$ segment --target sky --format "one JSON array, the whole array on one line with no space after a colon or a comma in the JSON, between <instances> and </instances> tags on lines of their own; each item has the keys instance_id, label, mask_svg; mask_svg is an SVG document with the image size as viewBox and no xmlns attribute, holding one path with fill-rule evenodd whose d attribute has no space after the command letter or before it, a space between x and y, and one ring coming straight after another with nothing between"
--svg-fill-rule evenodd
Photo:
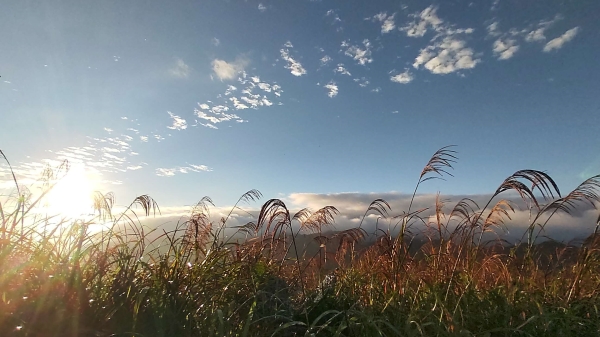
<instances>
[{"instance_id":1,"label":"sky","mask_svg":"<svg viewBox=\"0 0 600 337\"><path fill-rule=\"evenodd\" d=\"M0 147L23 185L39 180L44 165L58 166L66 158L80 177L70 184L86 190L114 191L118 204L128 204L136 195L149 194L163 207L186 207L209 195L217 205L233 205L242 193L257 188L266 199L280 198L300 208L320 200L343 203L350 194L363 201L383 195L400 199L411 193L425 164L438 148L454 144L458 159L449 178L424 182L419 191L425 195L483 195L492 193L505 178L520 169L537 169L549 173L565 193L600 170L598 127L600 120L600 65L599 2L592 0L570 1L337 1L329 0L267 1L161 1L6 1L0 14ZM13 187L7 164L0 164L1 187Z\"/></svg>"}]
</instances>

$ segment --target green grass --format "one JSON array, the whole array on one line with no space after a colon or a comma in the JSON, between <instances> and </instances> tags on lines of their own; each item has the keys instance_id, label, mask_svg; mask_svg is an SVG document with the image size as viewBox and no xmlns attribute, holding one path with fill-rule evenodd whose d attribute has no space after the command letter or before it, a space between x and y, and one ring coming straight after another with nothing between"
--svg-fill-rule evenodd
<instances>
[{"instance_id":1,"label":"green grass","mask_svg":"<svg viewBox=\"0 0 600 337\"><path fill-rule=\"evenodd\" d=\"M379 231L377 239L369 241L362 222L358 227L338 232L327 231L339 212L331 205L313 212L307 209L292 214L282 201L274 198L264 203L256 221L235 229L249 239L241 243L223 239L228 217L216 222L210 218L211 198L203 198L193 210L188 219L170 231L151 230L141 225L138 216L152 216L160 210L154 200L146 195L136 198L125 211L113 214L114 196L97 193L94 206L98 214L92 219L57 224L32 212L60 173L68 169L67 163L57 171L46 171L42 197L34 199L14 178L16 194L0 204L0 335L6 336L600 336L600 218L595 230L580 248L538 243L550 216L571 212L582 203L599 203L600 175L589 179L564 197L550 176L540 171L520 170L503 181L484 208L467 198L454 205L445 205L440 198L430 209L435 211L433 223L424 218L424 210L391 210L386 200L377 199L365 210L364 219L371 213L398 224L395 232ZM514 205L498 197L509 191L518 193L527 205L532 205L534 213L521 242L513 246L502 245L500 239L486 242L484 233L496 231L514 211ZM421 184L432 178L446 176L456 158L451 146L437 151L420 174L413 197ZM113 223L112 229L97 234L89 230L91 225L108 221ZM263 196L254 189L242 195L238 203L255 201Z\"/></svg>"}]
</instances>

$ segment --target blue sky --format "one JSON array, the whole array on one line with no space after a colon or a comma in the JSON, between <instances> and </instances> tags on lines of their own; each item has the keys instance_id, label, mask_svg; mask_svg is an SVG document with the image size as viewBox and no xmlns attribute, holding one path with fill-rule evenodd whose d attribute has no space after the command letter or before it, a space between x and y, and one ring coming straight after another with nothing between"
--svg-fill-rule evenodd
<instances>
[{"instance_id":1,"label":"blue sky","mask_svg":"<svg viewBox=\"0 0 600 337\"><path fill-rule=\"evenodd\" d=\"M600 70L600 25L594 13L600 12L598 1L448 1L427 3L422 1L231 1L90 1L6 2L0 15L0 146L24 183L39 176L42 165L64 159L83 168L96 190L115 192L120 205L139 194L150 194L163 206L191 205L207 194L219 205L232 205L243 192L256 187L268 198L292 198L298 194L412 192L422 167L438 148L455 143L459 159L448 181L430 181L422 186L422 193L479 194L492 193L504 178L521 168L546 170L566 192L600 171L598 143ZM0 167L0 178L9 186L6 166Z\"/></svg>"}]
</instances>

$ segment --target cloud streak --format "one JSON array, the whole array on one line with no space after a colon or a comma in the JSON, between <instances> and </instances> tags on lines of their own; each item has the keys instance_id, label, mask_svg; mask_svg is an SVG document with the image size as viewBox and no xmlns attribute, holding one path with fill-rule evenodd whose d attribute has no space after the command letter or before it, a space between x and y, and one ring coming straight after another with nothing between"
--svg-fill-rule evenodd
<instances>
[{"instance_id":1,"label":"cloud streak","mask_svg":"<svg viewBox=\"0 0 600 337\"><path fill-rule=\"evenodd\" d=\"M561 49L564 45L565 44L570 41L577 35L579 31L579 27L575 27L573 28L568 30L562 35L561 36L551 40L544 46L543 51L545 52L549 52L553 50Z\"/></svg>"},{"instance_id":2,"label":"cloud streak","mask_svg":"<svg viewBox=\"0 0 600 337\"><path fill-rule=\"evenodd\" d=\"M291 74L298 77L306 74L307 72L300 62L294 59L290 54L290 50L293 46L290 41L289 41L284 44L284 48L280 49L280 53L283 60L287 62L285 66L286 69L290 70Z\"/></svg>"},{"instance_id":3,"label":"cloud streak","mask_svg":"<svg viewBox=\"0 0 600 337\"><path fill-rule=\"evenodd\" d=\"M155 175L163 177L171 177L177 174L186 174L192 172L210 172L214 170L205 165L197 165L189 164L186 166L181 166L170 168L157 168L155 171Z\"/></svg>"}]
</instances>

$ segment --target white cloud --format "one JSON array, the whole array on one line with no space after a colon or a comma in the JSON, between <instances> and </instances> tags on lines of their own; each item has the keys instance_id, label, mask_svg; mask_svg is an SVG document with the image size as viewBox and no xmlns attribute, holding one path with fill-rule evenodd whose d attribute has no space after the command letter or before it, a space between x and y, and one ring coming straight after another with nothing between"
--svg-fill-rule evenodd
<instances>
[{"instance_id":1,"label":"white cloud","mask_svg":"<svg viewBox=\"0 0 600 337\"><path fill-rule=\"evenodd\" d=\"M318 209L326 205L333 205L341 212L336 218L335 229L339 230L357 226L363 218L365 211L373 200L381 198L387 202L392 207L388 218L380 218L375 214L368 215L365 219L362 227L370 234L375 232L376 226L382 229L394 231L398 231L398 220L390 219L406 212L411 204L412 195L394 192L380 193L350 193L319 194L313 193L292 193L284 199L289 209L301 209L306 207L312 209ZM586 237L593 233L597 216L597 211L591 207L582 206L577 213L571 216L562 213L556 214L545 229L545 234L554 239L561 240L568 240L578 237ZM529 215L528 209L518 197L506 197L515 206L515 212L509 212L511 219L505 218L504 230L496 227L490 227L490 230L494 230L505 239L512 243L526 233ZM419 215L427 224L428 220L435 221L435 208L437 194L417 194L412 203L412 210L424 209L423 213ZM477 205L485 205L492 195L486 194L478 195L444 195L444 206L442 210L446 220L452 226L456 226L450 220L450 212L458 202L466 198L473 200ZM425 228L421 221L411 221L413 230L417 233ZM483 213L487 215L492 205ZM476 208L476 212L481 210Z\"/></svg>"},{"instance_id":2,"label":"white cloud","mask_svg":"<svg viewBox=\"0 0 600 337\"><path fill-rule=\"evenodd\" d=\"M328 96L331 98L335 97L338 93L338 86L332 81L331 81L327 84L323 86L327 89L328 89Z\"/></svg>"},{"instance_id":3,"label":"white cloud","mask_svg":"<svg viewBox=\"0 0 600 337\"><path fill-rule=\"evenodd\" d=\"M351 76L351 73L343 66L345 65L341 63L337 65L337 66L334 70L334 72L342 74L342 75L346 75Z\"/></svg>"},{"instance_id":4,"label":"white cloud","mask_svg":"<svg viewBox=\"0 0 600 337\"><path fill-rule=\"evenodd\" d=\"M103 152L120 153L121 151L122 150L114 148L108 147L103 147L102 150Z\"/></svg>"},{"instance_id":5,"label":"white cloud","mask_svg":"<svg viewBox=\"0 0 600 337\"><path fill-rule=\"evenodd\" d=\"M535 24L530 25L524 29L511 28L504 32L500 31L500 23L496 21L487 26L487 36L495 39L492 48L494 55L500 60L506 60L512 58L519 49L517 38L522 38L524 42L532 43L546 41L545 32L557 22L562 19L562 15L556 15L552 20L542 20ZM543 51L548 51L559 48L566 42L573 38L578 29L574 28L576 30L551 41L546 44Z\"/></svg>"},{"instance_id":6,"label":"white cloud","mask_svg":"<svg viewBox=\"0 0 600 337\"><path fill-rule=\"evenodd\" d=\"M353 81L359 84L360 87L366 87L370 84L369 79L368 81L366 77L363 77L359 78L354 78Z\"/></svg>"},{"instance_id":7,"label":"white cloud","mask_svg":"<svg viewBox=\"0 0 600 337\"><path fill-rule=\"evenodd\" d=\"M156 175L159 176L164 176L166 177L175 175L176 169L158 168L156 170Z\"/></svg>"},{"instance_id":8,"label":"white cloud","mask_svg":"<svg viewBox=\"0 0 600 337\"><path fill-rule=\"evenodd\" d=\"M374 21L382 22L381 31L382 34L388 33L395 29L396 27L394 19L395 15L395 14L390 15L388 16L386 12L381 12L371 17L373 18L366 18L366 20L370 19Z\"/></svg>"},{"instance_id":9,"label":"white cloud","mask_svg":"<svg viewBox=\"0 0 600 337\"><path fill-rule=\"evenodd\" d=\"M409 71L407 68L404 73L400 73L390 77L391 81L396 83L407 84L413 81L414 77L413 76Z\"/></svg>"},{"instance_id":10,"label":"white cloud","mask_svg":"<svg viewBox=\"0 0 600 337\"><path fill-rule=\"evenodd\" d=\"M193 171L204 171L208 172L212 171L212 169L205 165L196 165L190 164L190 169Z\"/></svg>"},{"instance_id":11,"label":"white cloud","mask_svg":"<svg viewBox=\"0 0 600 337\"><path fill-rule=\"evenodd\" d=\"M211 43L215 46L219 46L220 44L220 40L218 38L214 37L213 37L211 41Z\"/></svg>"},{"instance_id":12,"label":"white cloud","mask_svg":"<svg viewBox=\"0 0 600 337\"><path fill-rule=\"evenodd\" d=\"M138 170L143 168L142 166L138 165L136 166L129 166L128 165L127 170Z\"/></svg>"},{"instance_id":13,"label":"white cloud","mask_svg":"<svg viewBox=\"0 0 600 337\"><path fill-rule=\"evenodd\" d=\"M422 37L427 33L428 29L439 30L444 22L437 16L437 7L432 5L425 9L419 13L409 15L414 18L414 21L403 27L399 30L406 32L407 36L412 37Z\"/></svg>"},{"instance_id":14,"label":"white cloud","mask_svg":"<svg viewBox=\"0 0 600 337\"><path fill-rule=\"evenodd\" d=\"M169 73L173 76L179 78L186 78L188 77L190 72L190 68L183 60L178 58L179 59L176 59L175 65L171 68L169 69Z\"/></svg>"},{"instance_id":15,"label":"white cloud","mask_svg":"<svg viewBox=\"0 0 600 337\"><path fill-rule=\"evenodd\" d=\"M212 65L212 69L216 76L221 80L230 80L235 78L239 73L243 71L245 67L249 64L249 60L247 58L240 56L233 62L229 63L223 60L217 59L213 60L211 64Z\"/></svg>"},{"instance_id":16,"label":"white cloud","mask_svg":"<svg viewBox=\"0 0 600 337\"><path fill-rule=\"evenodd\" d=\"M280 50L281 56L287 63L288 64L284 67L289 70L290 70L291 74L295 76L301 76L306 74L307 72L300 62L296 61L295 59L291 57L288 49L282 49ZM291 46L291 43L289 41L283 46L289 49L290 47L287 46Z\"/></svg>"},{"instance_id":17,"label":"white cloud","mask_svg":"<svg viewBox=\"0 0 600 337\"><path fill-rule=\"evenodd\" d=\"M553 50L562 48L564 44L572 40L577 34L579 30L579 27L575 27L565 32L564 34L557 38L553 39L546 44L543 49L544 52L549 52Z\"/></svg>"},{"instance_id":18,"label":"white cloud","mask_svg":"<svg viewBox=\"0 0 600 337\"><path fill-rule=\"evenodd\" d=\"M331 24L334 24L342 21L337 13L332 9L331 9L326 12L326 17L330 17L329 16L333 17L333 23Z\"/></svg>"},{"instance_id":19,"label":"white cloud","mask_svg":"<svg viewBox=\"0 0 600 337\"><path fill-rule=\"evenodd\" d=\"M187 128L187 121L182 118L170 112L168 112L168 113L173 120L173 124L170 126L168 126L169 129L178 130L183 130Z\"/></svg>"},{"instance_id":20,"label":"white cloud","mask_svg":"<svg viewBox=\"0 0 600 337\"><path fill-rule=\"evenodd\" d=\"M388 33L395 29L396 28L394 20L394 15L390 15L383 23L381 29L381 31L383 34Z\"/></svg>"},{"instance_id":21,"label":"white cloud","mask_svg":"<svg viewBox=\"0 0 600 337\"><path fill-rule=\"evenodd\" d=\"M210 123L200 123L200 125L213 129L217 129L219 128L214 125Z\"/></svg>"},{"instance_id":22,"label":"white cloud","mask_svg":"<svg viewBox=\"0 0 600 337\"><path fill-rule=\"evenodd\" d=\"M487 26L488 35L494 37L496 37L502 35L502 34L499 30L499 22L496 21Z\"/></svg>"},{"instance_id":23,"label":"white cloud","mask_svg":"<svg viewBox=\"0 0 600 337\"><path fill-rule=\"evenodd\" d=\"M545 28L541 28L537 29L526 34L525 41L529 42L540 41L545 40L546 38L544 34Z\"/></svg>"},{"instance_id":24,"label":"white cloud","mask_svg":"<svg viewBox=\"0 0 600 337\"><path fill-rule=\"evenodd\" d=\"M248 106L240 102L238 98L236 97L231 97L230 99L234 105L234 108L237 110L241 110L250 108Z\"/></svg>"},{"instance_id":25,"label":"white cloud","mask_svg":"<svg viewBox=\"0 0 600 337\"><path fill-rule=\"evenodd\" d=\"M267 83L263 82L259 83L256 85L262 90L266 92L271 92L272 90L271 85Z\"/></svg>"},{"instance_id":26,"label":"white cloud","mask_svg":"<svg viewBox=\"0 0 600 337\"><path fill-rule=\"evenodd\" d=\"M363 43L364 49L357 45L350 45L348 41L343 41L341 45L342 48L346 48L345 55L351 57L361 65L364 65L373 61L371 57L371 49L372 45L368 39L364 39L362 43Z\"/></svg>"},{"instance_id":27,"label":"white cloud","mask_svg":"<svg viewBox=\"0 0 600 337\"><path fill-rule=\"evenodd\" d=\"M387 12L381 12L377 14L370 18L366 18L365 20L370 20L382 22L383 21L387 18Z\"/></svg>"},{"instance_id":28,"label":"white cloud","mask_svg":"<svg viewBox=\"0 0 600 337\"><path fill-rule=\"evenodd\" d=\"M198 118L192 126L202 126L214 129L218 129L217 125L220 123L232 122L241 123L248 122L236 114L230 112L237 110L257 109L260 107L267 107L276 104L282 105L282 103L277 101L283 92L281 86L276 83L262 80L260 76L248 74L246 71L242 71L237 79L236 85L228 85L224 93L217 95L215 102L209 100L204 103L198 103L198 107L193 111Z\"/></svg>"},{"instance_id":29,"label":"white cloud","mask_svg":"<svg viewBox=\"0 0 600 337\"><path fill-rule=\"evenodd\" d=\"M421 50L419 55L415 59L413 67L417 69L422 65L426 69L435 74L448 74L463 69L470 69L476 66L480 61L475 55L474 51L466 46L466 41L459 37L460 34L472 34L475 30L471 28L456 28L452 25L444 22L437 14L438 7L431 5L419 13L409 15L414 18L413 22L399 29L405 32L408 37L423 37L429 30L433 30L436 34L431 40L430 45ZM494 23L488 27L488 31L495 31L498 24ZM399 80L407 80L408 78L400 75Z\"/></svg>"},{"instance_id":30,"label":"white cloud","mask_svg":"<svg viewBox=\"0 0 600 337\"><path fill-rule=\"evenodd\" d=\"M140 136L140 140L143 142L148 142L148 137L146 136Z\"/></svg>"},{"instance_id":31,"label":"white cloud","mask_svg":"<svg viewBox=\"0 0 600 337\"><path fill-rule=\"evenodd\" d=\"M181 173L186 174L190 172L211 172L212 169L205 165L198 165L190 164L187 166L181 166L170 168L157 168L155 171L157 176L169 177L173 176L177 173Z\"/></svg>"},{"instance_id":32,"label":"white cloud","mask_svg":"<svg viewBox=\"0 0 600 337\"><path fill-rule=\"evenodd\" d=\"M525 35L525 42L537 42L542 41L546 39L545 35L545 31L548 29L558 21L562 19L562 16L556 15L554 19L550 20L543 20L538 23L536 28L532 30L528 29L518 32Z\"/></svg>"},{"instance_id":33,"label":"white cloud","mask_svg":"<svg viewBox=\"0 0 600 337\"><path fill-rule=\"evenodd\" d=\"M493 47L493 53L497 56L499 60L506 60L512 58L519 49L519 45L516 45L516 40L509 38L505 39L499 38L494 42Z\"/></svg>"},{"instance_id":34,"label":"white cloud","mask_svg":"<svg viewBox=\"0 0 600 337\"><path fill-rule=\"evenodd\" d=\"M466 46L466 42L451 36L445 36L442 41L439 41L421 50L412 66L417 69L422 65L431 72L435 74L446 74L454 72L458 70L474 68L481 60L476 58L472 49Z\"/></svg>"},{"instance_id":35,"label":"white cloud","mask_svg":"<svg viewBox=\"0 0 600 337\"><path fill-rule=\"evenodd\" d=\"M331 61L332 61L332 58L330 56L326 55L324 56L320 59L321 66L325 66L326 65Z\"/></svg>"},{"instance_id":36,"label":"white cloud","mask_svg":"<svg viewBox=\"0 0 600 337\"><path fill-rule=\"evenodd\" d=\"M259 11L264 12L265 12L267 8L261 3L259 3L258 8Z\"/></svg>"}]
</instances>

